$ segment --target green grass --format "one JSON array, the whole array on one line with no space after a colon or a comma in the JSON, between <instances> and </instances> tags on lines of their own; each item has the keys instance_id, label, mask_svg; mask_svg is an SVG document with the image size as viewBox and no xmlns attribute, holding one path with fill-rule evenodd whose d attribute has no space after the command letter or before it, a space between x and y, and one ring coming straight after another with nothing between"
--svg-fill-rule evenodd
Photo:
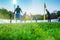
<instances>
[{"instance_id":1,"label":"green grass","mask_svg":"<svg viewBox=\"0 0 60 40\"><path fill-rule=\"evenodd\" d=\"M60 23L58 22L54 22L50 23L46 22L47 23L16 23L12 24L14 23L8 24L0 24L0 40L60 40Z\"/></svg>"}]
</instances>

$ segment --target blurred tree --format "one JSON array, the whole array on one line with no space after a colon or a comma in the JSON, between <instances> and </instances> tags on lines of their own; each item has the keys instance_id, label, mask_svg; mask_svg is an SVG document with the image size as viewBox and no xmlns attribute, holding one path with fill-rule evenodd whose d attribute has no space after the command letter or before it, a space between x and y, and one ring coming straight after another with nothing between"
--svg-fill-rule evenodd
<instances>
[{"instance_id":1,"label":"blurred tree","mask_svg":"<svg viewBox=\"0 0 60 40\"><path fill-rule=\"evenodd\" d=\"M60 11L57 11L57 16L60 17Z\"/></svg>"},{"instance_id":2,"label":"blurred tree","mask_svg":"<svg viewBox=\"0 0 60 40\"><path fill-rule=\"evenodd\" d=\"M57 17L57 13L51 13L51 19L56 19Z\"/></svg>"},{"instance_id":3,"label":"blurred tree","mask_svg":"<svg viewBox=\"0 0 60 40\"><path fill-rule=\"evenodd\" d=\"M6 9L2 8L1 10L0 8L0 19L9 19L10 18L9 13L12 13L13 15L13 12L9 11Z\"/></svg>"}]
</instances>

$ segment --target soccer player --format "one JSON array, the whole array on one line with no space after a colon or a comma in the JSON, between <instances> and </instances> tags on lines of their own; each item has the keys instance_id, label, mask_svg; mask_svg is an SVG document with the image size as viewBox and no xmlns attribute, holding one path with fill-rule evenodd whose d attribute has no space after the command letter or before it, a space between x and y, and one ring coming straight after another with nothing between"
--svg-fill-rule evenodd
<instances>
[{"instance_id":1,"label":"soccer player","mask_svg":"<svg viewBox=\"0 0 60 40\"><path fill-rule=\"evenodd\" d=\"M19 8L19 4L15 10L16 14L16 21L17 23L17 19L20 18L20 22L22 22L22 17L21 13L22 11L20 7Z\"/></svg>"},{"instance_id":2,"label":"soccer player","mask_svg":"<svg viewBox=\"0 0 60 40\"><path fill-rule=\"evenodd\" d=\"M51 17L50 12L46 9L48 20L48 22L51 22Z\"/></svg>"}]
</instances>

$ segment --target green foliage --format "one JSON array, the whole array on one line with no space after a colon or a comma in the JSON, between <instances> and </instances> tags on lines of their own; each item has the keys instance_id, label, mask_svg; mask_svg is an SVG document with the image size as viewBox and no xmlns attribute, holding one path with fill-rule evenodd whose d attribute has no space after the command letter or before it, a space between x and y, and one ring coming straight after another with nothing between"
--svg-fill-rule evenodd
<instances>
[{"instance_id":1,"label":"green foliage","mask_svg":"<svg viewBox=\"0 0 60 40\"><path fill-rule=\"evenodd\" d=\"M0 9L0 20L1 18L4 19L9 19L10 17L9 13L10 15L10 13L13 14L12 12L7 10L3 8L4 9Z\"/></svg>"},{"instance_id":2,"label":"green foliage","mask_svg":"<svg viewBox=\"0 0 60 40\"><path fill-rule=\"evenodd\" d=\"M51 19L57 19L57 13L51 13Z\"/></svg>"},{"instance_id":3,"label":"green foliage","mask_svg":"<svg viewBox=\"0 0 60 40\"><path fill-rule=\"evenodd\" d=\"M60 17L60 11L58 11L57 14L58 17Z\"/></svg>"},{"instance_id":4,"label":"green foliage","mask_svg":"<svg viewBox=\"0 0 60 40\"><path fill-rule=\"evenodd\" d=\"M18 23L14 24L16 23L12 24L14 23L10 24L0 24L0 40L60 40L60 23L56 22L51 22L53 23L48 22L50 23L47 22L45 23L25 23L27 24L23 23Z\"/></svg>"}]
</instances>

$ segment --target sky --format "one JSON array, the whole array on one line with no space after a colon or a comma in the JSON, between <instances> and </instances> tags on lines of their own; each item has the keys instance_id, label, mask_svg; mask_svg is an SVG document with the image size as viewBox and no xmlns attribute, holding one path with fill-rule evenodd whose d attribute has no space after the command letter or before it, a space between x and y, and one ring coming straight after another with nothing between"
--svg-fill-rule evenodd
<instances>
[{"instance_id":1,"label":"sky","mask_svg":"<svg viewBox=\"0 0 60 40\"><path fill-rule=\"evenodd\" d=\"M26 14L30 14L31 13L33 15L40 14L44 14L44 1L46 4L47 8L49 11L51 13L56 10L58 10L56 11L60 10L60 0L16 0L16 2L15 6L16 4L15 9L17 5L19 5L23 12L23 13L26 12L28 13ZM14 11L14 7L13 0L0 0L0 8L4 8L10 11Z\"/></svg>"}]
</instances>

